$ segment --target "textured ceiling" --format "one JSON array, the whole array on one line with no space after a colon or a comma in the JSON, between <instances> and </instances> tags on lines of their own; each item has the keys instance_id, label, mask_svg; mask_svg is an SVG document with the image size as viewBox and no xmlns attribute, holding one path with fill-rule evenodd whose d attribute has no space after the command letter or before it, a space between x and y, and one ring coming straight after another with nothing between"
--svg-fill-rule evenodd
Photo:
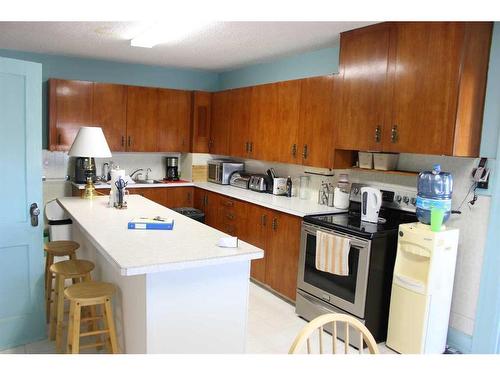
<instances>
[{"instance_id":1,"label":"textured ceiling","mask_svg":"<svg viewBox=\"0 0 500 375\"><path fill-rule=\"evenodd\" d=\"M280 57L336 45L340 32L364 26L374 22L215 22L178 42L158 45L150 49L131 47L130 40L152 25L144 22L0 22L0 48L43 53L82 57L143 64L203 69L217 71L234 69L246 65L266 61Z\"/></svg>"}]
</instances>

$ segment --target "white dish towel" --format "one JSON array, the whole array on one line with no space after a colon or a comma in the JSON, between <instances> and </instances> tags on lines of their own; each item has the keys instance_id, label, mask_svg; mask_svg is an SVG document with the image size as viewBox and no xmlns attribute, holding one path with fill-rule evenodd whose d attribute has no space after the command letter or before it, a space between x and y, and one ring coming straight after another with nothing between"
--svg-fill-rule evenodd
<instances>
[{"instance_id":1,"label":"white dish towel","mask_svg":"<svg viewBox=\"0 0 500 375\"><path fill-rule=\"evenodd\" d=\"M348 262L350 247L350 239L320 231L317 231L316 236L316 252L315 265L318 270L341 276L349 276L349 267Z\"/></svg>"}]
</instances>

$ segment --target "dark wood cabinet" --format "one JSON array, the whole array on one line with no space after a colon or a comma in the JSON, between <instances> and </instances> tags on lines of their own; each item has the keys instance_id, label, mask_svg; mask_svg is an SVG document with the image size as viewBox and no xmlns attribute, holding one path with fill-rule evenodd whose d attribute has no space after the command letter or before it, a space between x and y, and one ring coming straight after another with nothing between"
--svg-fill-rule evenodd
<instances>
[{"instance_id":1,"label":"dark wood cabinet","mask_svg":"<svg viewBox=\"0 0 500 375\"><path fill-rule=\"evenodd\" d=\"M171 187L169 188L165 188L166 192L166 199L165 206L169 208L193 207L194 197L194 187Z\"/></svg>"},{"instance_id":2,"label":"dark wood cabinet","mask_svg":"<svg viewBox=\"0 0 500 375\"><path fill-rule=\"evenodd\" d=\"M230 132L229 151L231 156L242 157L252 157L252 144L253 140L250 131L250 114L251 110L250 105L252 88L250 87L249 87L230 90L229 93L230 98L228 107L230 119Z\"/></svg>"},{"instance_id":3,"label":"dark wood cabinet","mask_svg":"<svg viewBox=\"0 0 500 375\"><path fill-rule=\"evenodd\" d=\"M93 82L93 87L92 122L93 126L101 126L109 146L112 151L126 151L126 117L127 95L127 87L123 85Z\"/></svg>"},{"instance_id":4,"label":"dark wood cabinet","mask_svg":"<svg viewBox=\"0 0 500 375\"><path fill-rule=\"evenodd\" d=\"M154 88L142 87L128 86L127 113L127 151L142 152L156 152L158 139L158 89Z\"/></svg>"},{"instance_id":5,"label":"dark wood cabinet","mask_svg":"<svg viewBox=\"0 0 500 375\"><path fill-rule=\"evenodd\" d=\"M191 92L182 90L162 89L158 89L158 144L157 151L164 152L168 151L183 152L190 152L191 134Z\"/></svg>"},{"instance_id":6,"label":"dark wood cabinet","mask_svg":"<svg viewBox=\"0 0 500 375\"><path fill-rule=\"evenodd\" d=\"M210 133L211 131L209 146L209 152L213 154L224 155L229 155L229 145L230 123L231 119L230 112L230 91L220 91L222 92L213 93L212 96L211 126Z\"/></svg>"},{"instance_id":7,"label":"dark wood cabinet","mask_svg":"<svg viewBox=\"0 0 500 375\"><path fill-rule=\"evenodd\" d=\"M215 193L210 192L199 188L195 188L194 195L194 202L193 206L198 209L204 212L205 216L205 224L220 230L223 230L220 228L219 211L219 205L220 195Z\"/></svg>"},{"instance_id":8,"label":"dark wood cabinet","mask_svg":"<svg viewBox=\"0 0 500 375\"><path fill-rule=\"evenodd\" d=\"M192 106L192 152L199 153L208 153L209 151L210 134L211 124L211 100L212 94L209 92L196 91L193 93Z\"/></svg>"},{"instance_id":9,"label":"dark wood cabinet","mask_svg":"<svg viewBox=\"0 0 500 375\"><path fill-rule=\"evenodd\" d=\"M91 126L93 122L92 114L93 92L93 82L69 80L51 79L49 82L49 150L54 151L68 151L77 135L78 131L81 126Z\"/></svg>"}]
</instances>

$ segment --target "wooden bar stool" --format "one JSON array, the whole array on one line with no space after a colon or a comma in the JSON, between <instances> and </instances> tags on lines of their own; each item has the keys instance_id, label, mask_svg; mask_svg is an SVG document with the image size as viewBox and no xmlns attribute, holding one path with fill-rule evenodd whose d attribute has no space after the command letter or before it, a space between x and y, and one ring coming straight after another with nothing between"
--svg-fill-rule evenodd
<instances>
[{"instance_id":1,"label":"wooden bar stool","mask_svg":"<svg viewBox=\"0 0 500 375\"><path fill-rule=\"evenodd\" d=\"M58 262L51 265L48 271L55 276L56 281L55 283L53 305L51 310L52 312L50 322L50 339L52 340L56 339L56 348L58 352L62 352L63 327L64 313L64 298L65 280L70 279L74 281L91 281L91 277L90 273L95 267L94 263L86 260L68 260L66 261ZM95 313L90 315L95 316Z\"/></svg>"},{"instance_id":2,"label":"wooden bar stool","mask_svg":"<svg viewBox=\"0 0 500 375\"><path fill-rule=\"evenodd\" d=\"M75 252L80 246L77 242L73 241L68 241L52 241L44 244L44 251L46 252L45 275L45 289L46 311L46 321L49 322L50 316L50 305L52 301L51 299L52 283L53 275L49 271L50 266L54 263L54 257L59 257L68 256L70 260L75 260L76 256Z\"/></svg>"},{"instance_id":3,"label":"wooden bar stool","mask_svg":"<svg viewBox=\"0 0 500 375\"><path fill-rule=\"evenodd\" d=\"M111 303L111 298L117 289L112 283L90 281L76 284L68 287L64 293L65 297L70 301L70 305L67 346L67 352L75 354L79 353L80 349L106 346L109 352L114 354L119 352ZM104 330L95 329L91 331L80 333L80 323L86 319L81 319L81 308L87 306L95 306L100 305L103 307L101 316L95 318L102 318L104 325ZM107 335L108 338L96 343L80 346L80 337L96 336L97 335Z\"/></svg>"}]
</instances>

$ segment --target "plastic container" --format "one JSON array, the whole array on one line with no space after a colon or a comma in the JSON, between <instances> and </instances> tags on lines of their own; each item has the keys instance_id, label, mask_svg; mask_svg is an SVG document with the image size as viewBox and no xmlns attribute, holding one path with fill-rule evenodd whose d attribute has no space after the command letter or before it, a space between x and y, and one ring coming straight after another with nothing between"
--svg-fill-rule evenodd
<instances>
[{"instance_id":1,"label":"plastic container","mask_svg":"<svg viewBox=\"0 0 500 375\"><path fill-rule=\"evenodd\" d=\"M349 206L350 189L350 185L347 174L340 174L339 179L336 186L334 190L334 207L340 209L347 209Z\"/></svg>"},{"instance_id":2,"label":"plastic container","mask_svg":"<svg viewBox=\"0 0 500 375\"><path fill-rule=\"evenodd\" d=\"M359 151L358 154L359 164L359 168L368 169L373 169L373 153L369 152L363 152Z\"/></svg>"},{"instance_id":3,"label":"plastic container","mask_svg":"<svg viewBox=\"0 0 500 375\"><path fill-rule=\"evenodd\" d=\"M310 199L310 189L309 191L310 176L300 176L300 181L299 198L304 200L309 199Z\"/></svg>"},{"instance_id":4,"label":"plastic container","mask_svg":"<svg viewBox=\"0 0 500 375\"><path fill-rule=\"evenodd\" d=\"M374 153L373 156L374 169L379 170L396 170L397 165L399 157L399 154L383 153Z\"/></svg>"},{"instance_id":5,"label":"plastic container","mask_svg":"<svg viewBox=\"0 0 500 375\"><path fill-rule=\"evenodd\" d=\"M431 224L431 210L433 209L442 210L443 214L442 224L448 220L451 213L451 207L453 184L452 174L445 172L441 172L441 168L439 164L435 164L432 171L421 172L418 177L416 212L418 220L423 223L429 225Z\"/></svg>"}]
</instances>

